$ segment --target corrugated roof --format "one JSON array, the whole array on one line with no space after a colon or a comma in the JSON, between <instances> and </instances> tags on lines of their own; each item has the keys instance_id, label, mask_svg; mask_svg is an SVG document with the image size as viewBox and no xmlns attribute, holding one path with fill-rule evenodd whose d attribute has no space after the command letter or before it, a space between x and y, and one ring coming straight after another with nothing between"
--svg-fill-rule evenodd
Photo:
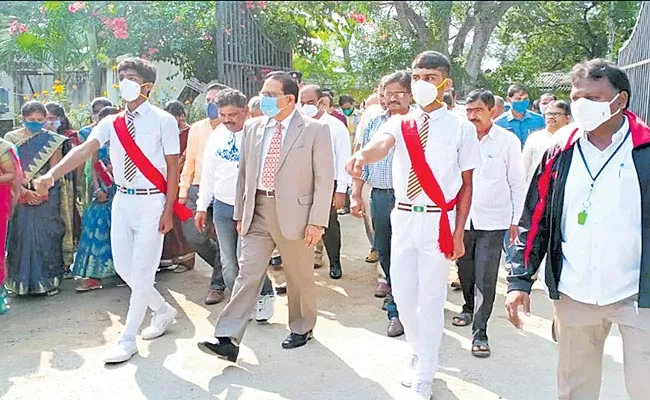
<instances>
[{"instance_id":1,"label":"corrugated roof","mask_svg":"<svg viewBox=\"0 0 650 400\"><path fill-rule=\"evenodd\" d=\"M563 72L546 72L539 74L535 80L534 85L536 88L543 89L553 89L559 91L570 91L571 87L570 74Z\"/></svg>"}]
</instances>

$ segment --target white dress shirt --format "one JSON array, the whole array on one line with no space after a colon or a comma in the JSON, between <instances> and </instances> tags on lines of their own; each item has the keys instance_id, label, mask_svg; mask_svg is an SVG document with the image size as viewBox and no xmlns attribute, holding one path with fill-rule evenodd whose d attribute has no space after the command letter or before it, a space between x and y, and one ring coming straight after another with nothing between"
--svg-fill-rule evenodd
<instances>
[{"instance_id":1,"label":"white dress shirt","mask_svg":"<svg viewBox=\"0 0 650 400\"><path fill-rule=\"evenodd\" d=\"M584 225L578 224L578 215L583 209L583 203L587 200L592 181L575 144L565 189L563 212L561 220L563 265L558 287L559 291L580 302L599 305L608 305L638 294L641 262L641 197L639 183L632 156L633 144L631 134L594 183L586 219ZM606 161L614 152L630 130L626 117L624 124L612 138L612 144L602 151L592 145L584 134L579 139L586 161L593 176L597 174Z\"/></svg>"},{"instance_id":2,"label":"white dress shirt","mask_svg":"<svg viewBox=\"0 0 650 400\"><path fill-rule=\"evenodd\" d=\"M144 154L159 171L166 177L167 167L165 156L180 154L180 145L179 132L176 120L172 115L146 101L135 110L134 126L135 130L135 142ZM88 140L97 140L101 147L110 141L110 156L115 183L128 188L139 189L151 189L155 186L136 168L136 174L132 181L127 181L124 175L124 165L125 151L116 135L113 123L117 116L108 116L96 125L89 136Z\"/></svg>"},{"instance_id":3,"label":"white dress shirt","mask_svg":"<svg viewBox=\"0 0 650 400\"><path fill-rule=\"evenodd\" d=\"M273 118L269 118L266 125L264 135L262 147L261 159L259 168L257 190L271 190L274 188L265 188L262 182L265 160L271 144L271 140L276 128L277 120ZM288 128L296 112L295 108L281 123L282 129L281 144L283 144L285 139Z\"/></svg>"},{"instance_id":4,"label":"white dress shirt","mask_svg":"<svg viewBox=\"0 0 650 400\"><path fill-rule=\"evenodd\" d=\"M462 185L462 172L476 168L480 163L480 156L476 130L474 125L467 120L461 118L442 107L430 113L428 138L425 150L425 157L448 202L455 198ZM435 205L431 199L422 191L413 201L408 198L407 193L408 179L411 167L411 163L402 134L401 126L402 116L397 114L379 128L379 132L392 135L396 140L395 150L392 167L396 202L418 205ZM416 119L418 127L421 123L422 110L418 108L411 115Z\"/></svg>"},{"instance_id":5,"label":"white dress shirt","mask_svg":"<svg viewBox=\"0 0 650 400\"><path fill-rule=\"evenodd\" d=\"M215 130L209 138L203 156L203 163L197 203L197 211L206 211L214 199L230 205L235 205L236 188L243 130L236 132L231 132L226 126L222 124Z\"/></svg>"},{"instance_id":6,"label":"white dress shirt","mask_svg":"<svg viewBox=\"0 0 650 400\"><path fill-rule=\"evenodd\" d=\"M346 193L348 188L352 182L352 178L347 172L345 168L347 161L351 154L351 148L349 140L349 133L347 128L341 121L325 112L321 117L320 121L328 125L331 137L333 155L334 157L334 176L337 182L336 193Z\"/></svg>"},{"instance_id":7,"label":"white dress shirt","mask_svg":"<svg viewBox=\"0 0 650 400\"><path fill-rule=\"evenodd\" d=\"M526 181L530 182L545 153L553 142L553 134L546 129L542 129L530 134L525 143L522 155L526 176Z\"/></svg>"},{"instance_id":8,"label":"white dress shirt","mask_svg":"<svg viewBox=\"0 0 650 400\"><path fill-rule=\"evenodd\" d=\"M494 124L489 131L479 142L481 164L475 170L473 174L473 191L471 208L465 229L470 230L470 222L476 230L485 230L489 231L509 229L510 225L517 225L522 213L527 189L520 149L521 145L517 137L512 133Z\"/></svg>"}]
</instances>

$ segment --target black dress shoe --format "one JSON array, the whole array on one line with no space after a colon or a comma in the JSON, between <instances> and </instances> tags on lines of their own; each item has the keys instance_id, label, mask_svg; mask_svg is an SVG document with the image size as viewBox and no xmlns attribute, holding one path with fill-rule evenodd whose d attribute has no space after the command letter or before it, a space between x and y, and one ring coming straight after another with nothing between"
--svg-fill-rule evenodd
<instances>
[{"instance_id":1,"label":"black dress shoe","mask_svg":"<svg viewBox=\"0 0 650 400\"><path fill-rule=\"evenodd\" d=\"M331 278L334 279L340 279L342 276L342 269L340 264L332 264L334 265L330 265L330 271L329 273Z\"/></svg>"},{"instance_id":2,"label":"black dress shoe","mask_svg":"<svg viewBox=\"0 0 650 400\"><path fill-rule=\"evenodd\" d=\"M275 288L276 294L286 294L287 292L287 283L285 282L286 283L281 284Z\"/></svg>"},{"instance_id":3,"label":"black dress shoe","mask_svg":"<svg viewBox=\"0 0 650 400\"><path fill-rule=\"evenodd\" d=\"M206 354L215 355L220 358L225 359L231 362L236 362L239 352L239 347L232 343L231 339L226 337L217 338L217 343L206 342L202 342L198 343L198 348Z\"/></svg>"},{"instance_id":4,"label":"black dress shoe","mask_svg":"<svg viewBox=\"0 0 650 400\"><path fill-rule=\"evenodd\" d=\"M282 261L281 256L276 256L278 257L272 257L270 261L270 265L275 267L279 267L282 265Z\"/></svg>"},{"instance_id":5,"label":"black dress shoe","mask_svg":"<svg viewBox=\"0 0 650 400\"><path fill-rule=\"evenodd\" d=\"M288 335L282 343L282 347L285 349L291 349L303 346L313 337L313 332L311 330L304 334L298 334L293 332Z\"/></svg>"}]
</instances>

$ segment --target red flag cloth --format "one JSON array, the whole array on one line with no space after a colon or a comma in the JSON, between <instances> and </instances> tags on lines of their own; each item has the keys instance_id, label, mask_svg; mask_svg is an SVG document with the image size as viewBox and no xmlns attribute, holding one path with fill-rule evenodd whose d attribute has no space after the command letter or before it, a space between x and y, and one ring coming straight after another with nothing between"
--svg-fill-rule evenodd
<instances>
[{"instance_id":1,"label":"red flag cloth","mask_svg":"<svg viewBox=\"0 0 650 400\"><path fill-rule=\"evenodd\" d=\"M443 192L432 171L426 160L424 149L421 143L417 126L415 120L411 118L404 118L401 125L402 133L413 169L424 192L441 210L441 214L439 224L439 234L438 243L441 252L447 256L453 255L453 239L448 214L456 206L457 197L447 203Z\"/></svg>"},{"instance_id":2,"label":"red flag cloth","mask_svg":"<svg viewBox=\"0 0 650 400\"><path fill-rule=\"evenodd\" d=\"M138 169L159 191L167 195L167 183L161 172L156 168L137 145L135 141L130 135L126 124L125 113L123 112L118 115L113 124L118 138L125 151ZM193 217L192 211L184 205L175 200L174 205L174 212L181 221L185 221Z\"/></svg>"}]
</instances>

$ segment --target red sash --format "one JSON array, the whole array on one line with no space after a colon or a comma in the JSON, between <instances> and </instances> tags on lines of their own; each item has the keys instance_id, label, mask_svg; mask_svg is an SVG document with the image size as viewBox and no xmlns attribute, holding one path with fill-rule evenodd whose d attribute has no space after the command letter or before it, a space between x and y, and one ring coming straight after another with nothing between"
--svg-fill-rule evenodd
<instances>
[{"instance_id":1,"label":"red sash","mask_svg":"<svg viewBox=\"0 0 650 400\"><path fill-rule=\"evenodd\" d=\"M112 174L108 170L106 166L103 161L99 160L93 164L93 167L98 176L107 187L112 186L114 182Z\"/></svg>"},{"instance_id":2,"label":"red sash","mask_svg":"<svg viewBox=\"0 0 650 400\"><path fill-rule=\"evenodd\" d=\"M162 194L167 194L167 184L165 178L162 174L143 153L129 133L126 123L124 111L118 115L113 124L118 138L125 151L138 169ZM175 200L174 205L174 212L181 221L186 221L193 216L192 211Z\"/></svg>"},{"instance_id":3,"label":"red sash","mask_svg":"<svg viewBox=\"0 0 650 400\"><path fill-rule=\"evenodd\" d=\"M415 120L411 118L403 118L401 127L402 133L413 169L424 192L441 210L441 214L439 224L439 235L438 242L441 252L447 256L453 255L453 239L448 214L449 211L453 210L457 202L457 197L447 203L444 194L431 169L426 160L425 153L421 143L417 126Z\"/></svg>"}]
</instances>

